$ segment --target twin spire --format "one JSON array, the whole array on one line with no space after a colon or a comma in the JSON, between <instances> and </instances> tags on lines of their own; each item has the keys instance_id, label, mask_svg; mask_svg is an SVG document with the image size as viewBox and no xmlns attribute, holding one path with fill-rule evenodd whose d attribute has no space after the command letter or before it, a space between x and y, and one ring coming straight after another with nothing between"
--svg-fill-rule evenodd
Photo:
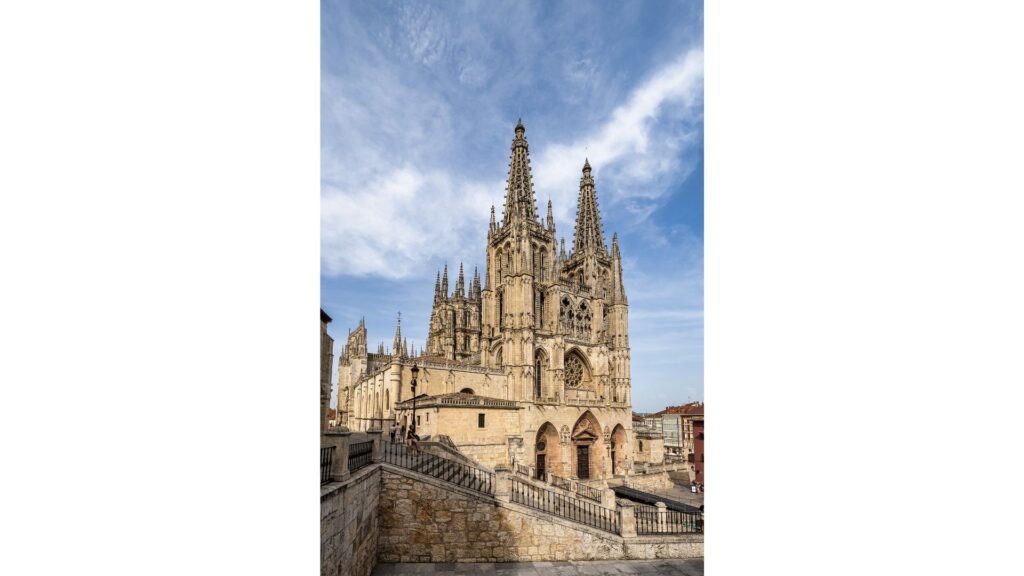
<instances>
[{"instance_id":1,"label":"twin spire","mask_svg":"<svg viewBox=\"0 0 1024 576\"><path fill-rule=\"evenodd\" d=\"M518 221L538 222L535 194L533 188L527 142L525 138L525 129L520 118L516 124L506 189L505 205L502 226ZM594 180L589 159L585 159L580 186L573 246L573 253L592 253L606 256L608 252L605 242L597 200ZM549 198L547 209L546 228L553 233L555 229L551 202ZM489 235L498 231L492 208Z\"/></svg>"},{"instance_id":2,"label":"twin spire","mask_svg":"<svg viewBox=\"0 0 1024 576\"><path fill-rule=\"evenodd\" d=\"M512 150L506 189L506 195L503 216L503 225L524 219L528 222L536 222L538 218L535 198L533 189L528 150L528 144L525 138L525 129L520 118L515 128L515 136L512 143Z\"/></svg>"},{"instance_id":3,"label":"twin spire","mask_svg":"<svg viewBox=\"0 0 1024 576\"><path fill-rule=\"evenodd\" d=\"M591 174L591 167L587 158L582 170L583 174L581 178L573 246L573 253L584 253L591 252L602 255L606 255L606 249L596 195L594 180Z\"/></svg>"}]
</instances>

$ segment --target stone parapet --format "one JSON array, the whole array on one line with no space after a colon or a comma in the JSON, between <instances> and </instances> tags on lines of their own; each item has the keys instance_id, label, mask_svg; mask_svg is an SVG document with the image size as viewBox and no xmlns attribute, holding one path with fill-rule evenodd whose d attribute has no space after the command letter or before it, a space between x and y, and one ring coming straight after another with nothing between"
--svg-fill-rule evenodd
<instances>
[{"instance_id":1,"label":"stone parapet","mask_svg":"<svg viewBox=\"0 0 1024 576\"><path fill-rule=\"evenodd\" d=\"M325 431L322 437L322 447L334 446L334 452L331 466L330 477L330 481L344 481L348 479L350 475L348 465L349 447L352 433L349 430L341 428L332 428Z\"/></svg>"}]
</instances>

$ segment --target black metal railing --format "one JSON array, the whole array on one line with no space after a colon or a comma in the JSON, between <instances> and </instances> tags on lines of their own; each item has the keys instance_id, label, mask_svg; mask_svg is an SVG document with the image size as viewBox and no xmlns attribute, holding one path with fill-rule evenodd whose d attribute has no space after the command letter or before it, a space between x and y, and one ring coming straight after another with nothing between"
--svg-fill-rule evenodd
<instances>
[{"instance_id":1,"label":"black metal railing","mask_svg":"<svg viewBox=\"0 0 1024 576\"><path fill-rule=\"evenodd\" d=\"M328 447L321 447L320 454L321 485L330 482L330 475L335 447L333 446Z\"/></svg>"},{"instance_id":2,"label":"black metal railing","mask_svg":"<svg viewBox=\"0 0 1024 576\"><path fill-rule=\"evenodd\" d=\"M638 535L665 534L703 533L703 521L699 515L685 513L666 509L662 514L656 507L644 506L636 506L634 510Z\"/></svg>"},{"instance_id":3,"label":"black metal railing","mask_svg":"<svg viewBox=\"0 0 1024 576\"><path fill-rule=\"evenodd\" d=\"M420 451L411 453L406 446L399 444L385 444L383 453L384 461L397 466L428 475L481 493L490 494L494 493L493 473L463 463Z\"/></svg>"},{"instance_id":4,"label":"black metal railing","mask_svg":"<svg viewBox=\"0 0 1024 576\"><path fill-rule=\"evenodd\" d=\"M591 487L581 483L577 483L577 489L576 491L581 497L598 502L601 502L602 498L602 491L599 489Z\"/></svg>"},{"instance_id":5,"label":"black metal railing","mask_svg":"<svg viewBox=\"0 0 1024 576\"><path fill-rule=\"evenodd\" d=\"M348 464L349 472L352 473L370 463L372 458L372 441L350 444L349 451Z\"/></svg>"},{"instance_id":6,"label":"black metal railing","mask_svg":"<svg viewBox=\"0 0 1024 576\"><path fill-rule=\"evenodd\" d=\"M573 521L616 534L620 534L619 514L617 510L609 509L594 503L562 494L549 489L538 487L523 481L516 477L511 477L511 501L530 507Z\"/></svg>"}]
</instances>

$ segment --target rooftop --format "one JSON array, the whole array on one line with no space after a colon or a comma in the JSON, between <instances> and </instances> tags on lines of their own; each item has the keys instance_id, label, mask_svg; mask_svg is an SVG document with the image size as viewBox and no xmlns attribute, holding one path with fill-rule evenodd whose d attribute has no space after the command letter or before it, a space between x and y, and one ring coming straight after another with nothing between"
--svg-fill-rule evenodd
<instances>
[{"instance_id":1,"label":"rooftop","mask_svg":"<svg viewBox=\"0 0 1024 576\"><path fill-rule=\"evenodd\" d=\"M678 406L671 406L661 411L654 414L654 416L671 415L675 414L691 416L700 415L704 415L704 404L701 402L692 402L690 403Z\"/></svg>"}]
</instances>

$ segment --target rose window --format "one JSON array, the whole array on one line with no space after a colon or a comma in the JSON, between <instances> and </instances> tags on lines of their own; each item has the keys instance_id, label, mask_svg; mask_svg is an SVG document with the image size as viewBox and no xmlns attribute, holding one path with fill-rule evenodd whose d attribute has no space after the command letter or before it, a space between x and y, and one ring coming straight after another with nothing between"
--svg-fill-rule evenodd
<instances>
[{"instance_id":1,"label":"rose window","mask_svg":"<svg viewBox=\"0 0 1024 576\"><path fill-rule=\"evenodd\" d=\"M566 359L565 368L565 384L571 388L578 388L581 386L583 379L583 366L581 361L576 355L571 355Z\"/></svg>"}]
</instances>

